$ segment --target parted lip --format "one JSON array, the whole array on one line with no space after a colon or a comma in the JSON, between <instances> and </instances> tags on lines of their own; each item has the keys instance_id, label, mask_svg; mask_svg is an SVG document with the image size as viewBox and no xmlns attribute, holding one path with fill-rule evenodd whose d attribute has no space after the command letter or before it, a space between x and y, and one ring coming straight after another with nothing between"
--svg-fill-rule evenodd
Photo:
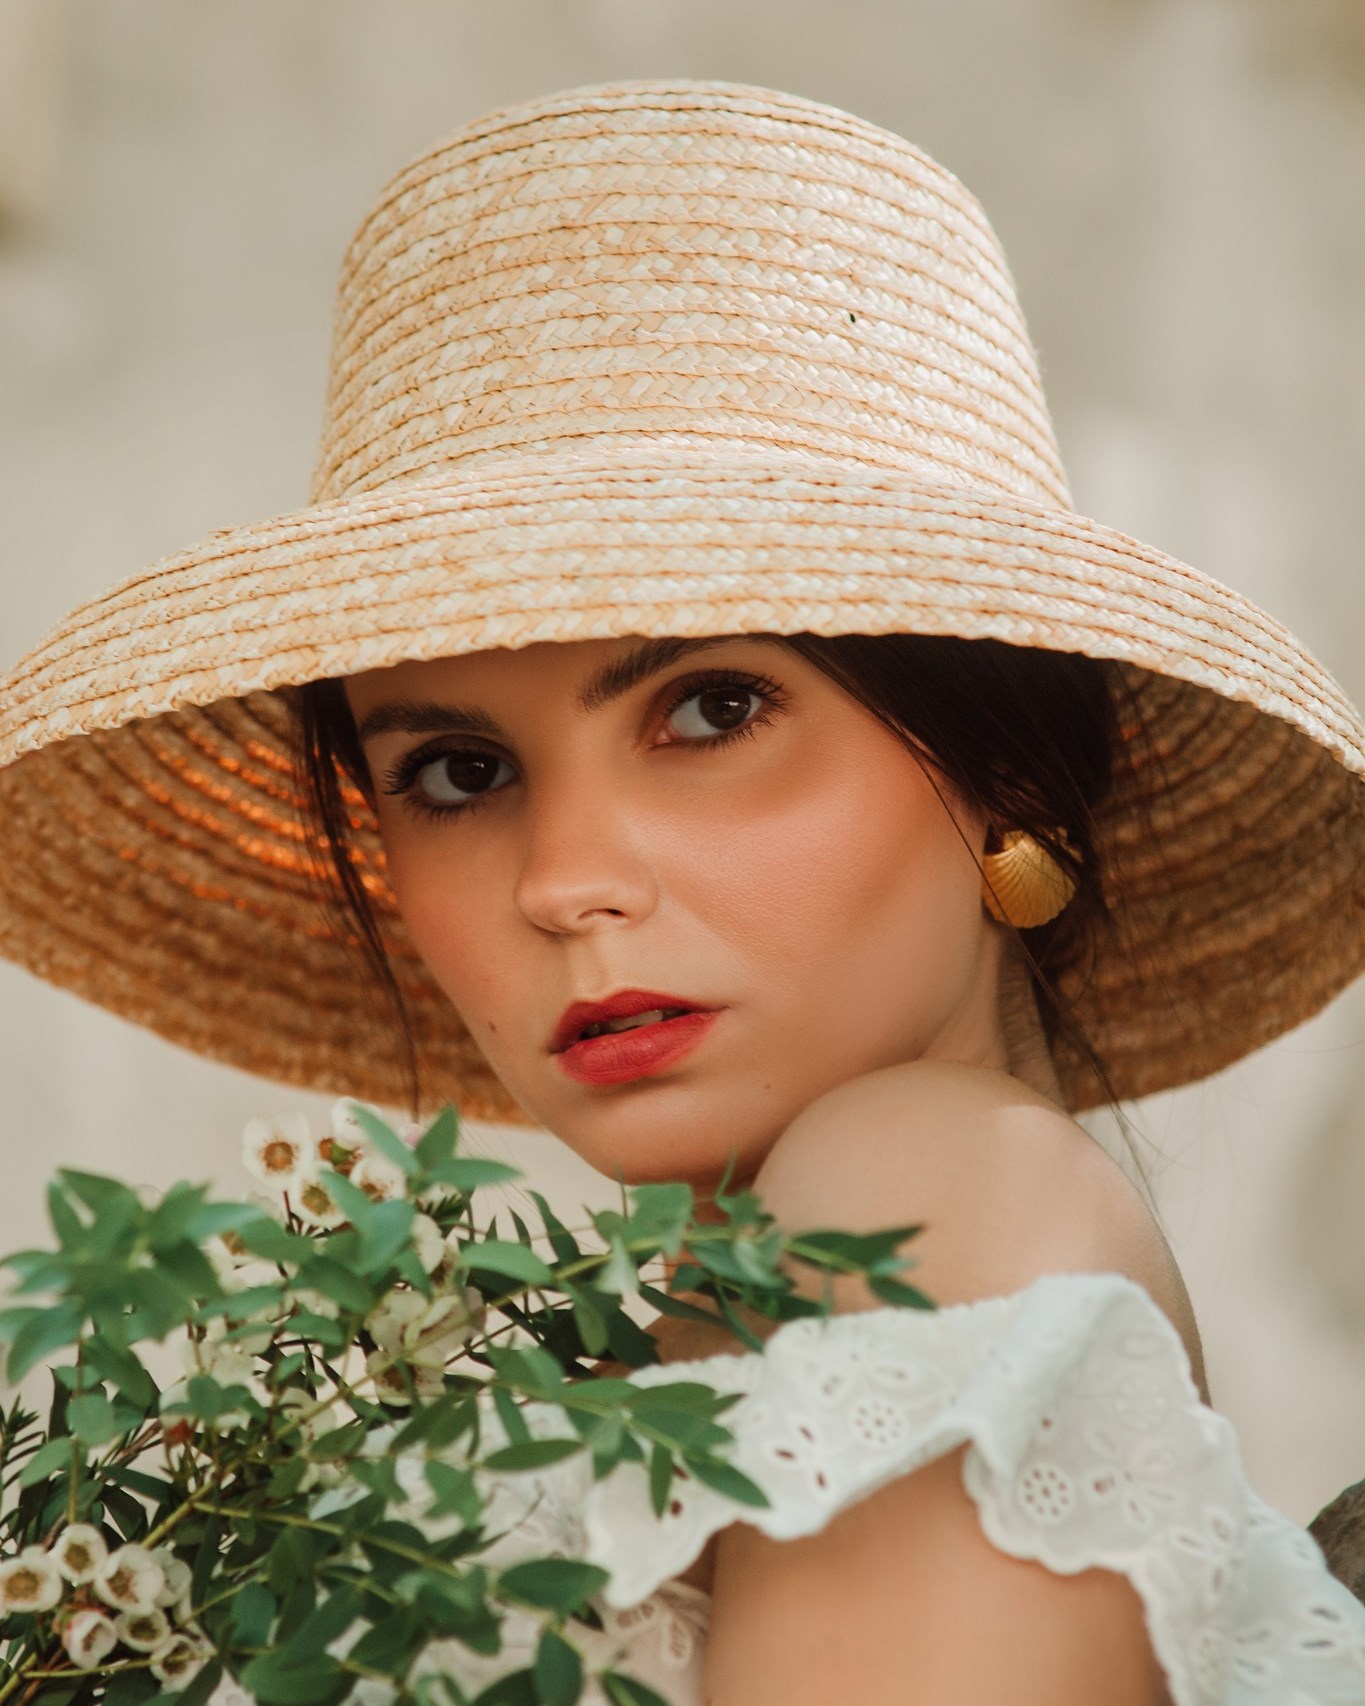
<instances>
[{"instance_id":1,"label":"parted lip","mask_svg":"<svg viewBox=\"0 0 1365 1706\"><path fill-rule=\"evenodd\" d=\"M712 1005L656 991L628 989L615 992L600 1000L574 1002L565 1009L555 1029L550 1045L550 1053L560 1053L579 1040L582 1031L586 1026L657 1009L678 1009L688 1011L713 1011Z\"/></svg>"}]
</instances>

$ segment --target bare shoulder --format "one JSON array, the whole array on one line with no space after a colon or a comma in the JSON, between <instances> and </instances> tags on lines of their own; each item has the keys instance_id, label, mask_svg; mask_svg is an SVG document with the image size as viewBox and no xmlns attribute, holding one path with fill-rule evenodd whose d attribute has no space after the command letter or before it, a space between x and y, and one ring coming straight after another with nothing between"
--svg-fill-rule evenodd
<instances>
[{"instance_id":1,"label":"bare shoulder","mask_svg":"<svg viewBox=\"0 0 1365 1706\"><path fill-rule=\"evenodd\" d=\"M1047 1272L1118 1272L1145 1288L1181 1332L1202 1392L1204 1385L1198 1334L1183 1281L1161 1229L1136 1187L1089 1133L1055 1104L1002 1071L923 1060L874 1072L844 1084L811 1104L782 1135L760 1170L755 1186L769 1208L791 1229L838 1225L852 1230L915 1222L925 1228L910 1250L918 1263L914 1278L940 1304L950 1304L1015 1292ZM866 1307L871 1300L853 1290L840 1299L841 1307Z\"/></svg>"}]
</instances>

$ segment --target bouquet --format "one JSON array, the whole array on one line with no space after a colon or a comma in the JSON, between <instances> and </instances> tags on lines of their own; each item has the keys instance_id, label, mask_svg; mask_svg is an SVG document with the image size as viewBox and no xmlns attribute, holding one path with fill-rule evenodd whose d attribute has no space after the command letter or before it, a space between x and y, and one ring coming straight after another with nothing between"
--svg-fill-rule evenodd
<instances>
[{"instance_id":1,"label":"bouquet","mask_svg":"<svg viewBox=\"0 0 1365 1706\"><path fill-rule=\"evenodd\" d=\"M261 1187L251 1201L211 1201L207 1187L179 1183L157 1197L107 1177L63 1169L47 1192L56 1247L6 1257L13 1286L0 1321L10 1387L46 1367L53 1390L45 1421L19 1397L0 1410L0 1706L138 1706L143 1700L321 1706L349 1699L435 1706L574 1706L590 1675L582 1650L607 1573L581 1558L547 1555L499 1565L492 1507L499 1489L578 1456L598 1479L623 1469L645 1478L656 1515L665 1510L675 1476L692 1476L742 1507L764 1504L764 1493L729 1461L728 1397L693 1379L633 1381L600 1371L604 1361L632 1370L659 1360L644 1316L718 1324L752 1350L768 1325L829 1310L836 1275L859 1274L884 1304L930 1306L902 1276L911 1226L871 1235L784 1234L749 1191L722 1189L704 1220L686 1184L640 1185L571 1231L537 1192L518 1193L534 1224L489 1191L517 1179L515 1168L463 1152L453 1110L400 1135L374 1109L344 1100L319 1140L301 1115L247 1125L244 1160ZM664 1706L645 1684L607 1667L595 1684L615 1706ZM511 1657L503 1636L515 1619L532 1631Z\"/></svg>"}]
</instances>

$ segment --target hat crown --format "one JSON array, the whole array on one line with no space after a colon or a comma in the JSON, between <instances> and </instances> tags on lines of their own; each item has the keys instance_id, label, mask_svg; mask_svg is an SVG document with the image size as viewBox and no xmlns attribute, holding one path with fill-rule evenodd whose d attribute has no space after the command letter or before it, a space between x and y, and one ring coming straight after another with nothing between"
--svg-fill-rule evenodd
<instances>
[{"instance_id":1,"label":"hat crown","mask_svg":"<svg viewBox=\"0 0 1365 1706\"><path fill-rule=\"evenodd\" d=\"M952 175L900 138L837 110L767 91L713 83L607 85L521 106L479 121L431 148L392 179L353 240L342 273L324 437L313 490L318 501L440 477L445 469L535 452L627 448L631 442L780 450L896 469L932 483L981 488L1057 507L1070 501L1034 358L1004 256L979 206Z\"/></svg>"}]
</instances>

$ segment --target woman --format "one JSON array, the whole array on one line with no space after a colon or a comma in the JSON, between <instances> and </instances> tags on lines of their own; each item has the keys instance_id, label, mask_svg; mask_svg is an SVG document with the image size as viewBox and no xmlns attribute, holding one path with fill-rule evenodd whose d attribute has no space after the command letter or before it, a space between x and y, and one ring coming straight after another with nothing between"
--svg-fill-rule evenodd
<instances>
[{"instance_id":1,"label":"woman","mask_svg":"<svg viewBox=\"0 0 1365 1706\"><path fill-rule=\"evenodd\" d=\"M696 1488L664 1524L612 1493L582 1511L581 1546L609 1568L622 1641L710 1620L707 1645L648 1649L673 1702L1122 1702L1365 1700L1365 1616L1305 1537L1244 1487L1230 1428L1209 1409L1189 1300L1153 1216L1071 1116L1094 1103L1198 1078L1309 1015L1361 970L1365 736L1333 682L1274 622L1194 571L1073 513L1009 274L982 214L955 179L903 142L844 114L768 91L675 82L578 91L482 119L424 154L390 184L346 257L316 502L296 515L218 536L72 616L6 684L0 856L5 951L37 971L201 1051L280 1078L394 1102L532 1114L601 1170L631 1180L750 1181L787 1226L926 1223L916 1278L944 1307L935 1315L889 1315L853 1293L823 1336L783 1328L761 1356L665 1335L666 1353L749 1395L731 1419L773 1505L748 1523Z\"/></svg>"}]
</instances>

